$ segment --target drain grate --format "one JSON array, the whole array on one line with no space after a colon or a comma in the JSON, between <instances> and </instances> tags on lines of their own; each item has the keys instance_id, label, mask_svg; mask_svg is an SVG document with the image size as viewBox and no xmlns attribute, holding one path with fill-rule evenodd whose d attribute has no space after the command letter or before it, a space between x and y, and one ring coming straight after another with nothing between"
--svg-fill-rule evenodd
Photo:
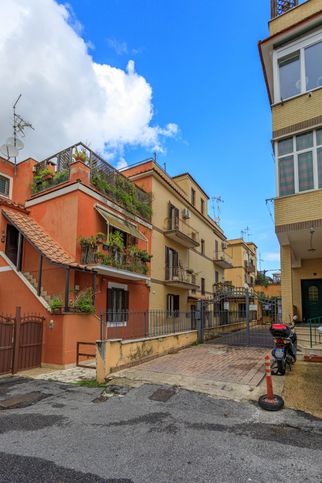
<instances>
[{"instance_id":1,"label":"drain grate","mask_svg":"<svg viewBox=\"0 0 322 483\"><path fill-rule=\"evenodd\" d=\"M150 400L162 402L166 402L176 393L175 389L171 388L158 388L149 398Z\"/></svg>"}]
</instances>

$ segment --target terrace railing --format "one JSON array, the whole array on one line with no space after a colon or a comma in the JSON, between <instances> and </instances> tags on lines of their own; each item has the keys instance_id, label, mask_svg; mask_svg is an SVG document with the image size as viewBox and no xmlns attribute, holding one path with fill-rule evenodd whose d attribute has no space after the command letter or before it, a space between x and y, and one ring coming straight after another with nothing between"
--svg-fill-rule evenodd
<instances>
[{"instance_id":1,"label":"terrace railing","mask_svg":"<svg viewBox=\"0 0 322 483\"><path fill-rule=\"evenodd\" d=\"M53 177L42 184L34 185L34 192L40 192L49 189L52 185L56 185L66 181L69 177L70 166L79 159L85 164L90 167L91 175L91 183L101 192L130 212L134 214L149 220L151 219L151 195L140 188L127 178L115 168L108 163L99 155L82 143L78 143L61 151L38 163L36 166L35 178L47 169L49 165L55 164L55 171Z\"/></svg>"},{"instance_id":2,"label":"terrace railing","mask_svg":"<svg viewBox=\"0 0 322 483\"><path fill-rule=\"evenodd\" d=\"M166 266L165 275L165 280L168 281L176 282L181 282L193 284L195 283L195 276L193 272L191 270L182 268L183 267L175 266Z\"/></svg>"},{"instance_id":3,"label":"terrace railing","mask_svg":"<svg viewBox=\"0 0 322 483\"><path fill-rule=\"evenodd\" d=\"M274 18L286 12L292 8L296 7L299 3L299 0L271 0L271 18Z\"/></svg>"},{"instance_id":4,"label":"terrace railing","mask_svg":"<svg viewBox=\"0 0 322 483\"><path fill-rule=\"evenodd\" d=\"M130 253L125 249L121 249L115 250L109 249L108 251L100 252L95 249L91 247L81 247L81 263L85 265L104 265L109 266L120 269L142 274L147 274L148 270L148 265L138 256Z\"/></svg>"}]
</instances>

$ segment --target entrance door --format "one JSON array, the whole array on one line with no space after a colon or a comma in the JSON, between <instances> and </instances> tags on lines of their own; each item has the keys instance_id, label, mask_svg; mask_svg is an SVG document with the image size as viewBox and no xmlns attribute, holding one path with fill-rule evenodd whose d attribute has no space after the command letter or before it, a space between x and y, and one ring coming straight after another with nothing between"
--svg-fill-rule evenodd
<instances>
[{"instance_id":1,"label":"entrance door","mask_svg":"<svg viewBox=\"0 0 322 483\"><path fill-rule=\"evenodd\" d=\"M19 233L17 229L13 226L11 225L7 225L6 245L5 249L5 253L15 266L17 263L17 257L18 243Z\"/></svg>"},{"instance_id":2,"label":"entrance door","mask_svg":"<svg viewBox=\"0 0 322 483\"><path fill-rule=\"evenodd\" d=\"M303 316L303 320L306 321L311 318L315 317L322 316L322 280L321 279L317 280L302 280L302 298Z\"/></svg>"}]
</instances>

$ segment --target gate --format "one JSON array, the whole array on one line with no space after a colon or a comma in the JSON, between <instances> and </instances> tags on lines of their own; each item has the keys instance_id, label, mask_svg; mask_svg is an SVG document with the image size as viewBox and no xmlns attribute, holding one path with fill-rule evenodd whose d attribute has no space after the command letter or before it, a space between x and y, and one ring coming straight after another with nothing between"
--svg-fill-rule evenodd
<instances>
[{"instance_id":1,"label":"gate","mask_svg":"<svg viewBox=\"0 0 322 483\"><path fill-rule=\"evenodd\" d=\"M276 298L268 298L249 289L226 286L217 291L211 300L205 300L200 303L200 312L199 339L202 343L205 339L211 343L238 346L272 347L273 340L269 330L272 323L280 321L281 314L280 305L280 299Z\"/></svg>"},{"instance_id":2,"label":"gate","mask_svg":"<svg viewBox=\"0 0 322 483\"><path fill-rule=\"evenodd\" d=\"M35 314L29 314L21 317L21 312L18 306L15 317L0 315L0 374L15 373L22 370L41 366L42 343L43 325L44 318Z\"/></svg>"}]
</instances>

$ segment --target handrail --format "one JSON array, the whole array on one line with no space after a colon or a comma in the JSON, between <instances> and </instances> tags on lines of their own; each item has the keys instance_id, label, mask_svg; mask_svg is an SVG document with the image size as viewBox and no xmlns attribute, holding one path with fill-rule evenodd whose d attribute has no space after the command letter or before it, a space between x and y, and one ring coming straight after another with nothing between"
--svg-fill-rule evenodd
<instances>
[{"instance_id":1,"label":"handrail","mask_svg":"<svg viewBox=\"0 0 322 483\"><path fill-rule=\"evenodd\" d=\"M307 324L309 324L310 336L310 348L314 347L313 346L313 328L314 330L314 342L316 345L317 331L317 326L322 326L322 316L319 316L308 319L307 320Z\"/></svg>"}]
</instances>

